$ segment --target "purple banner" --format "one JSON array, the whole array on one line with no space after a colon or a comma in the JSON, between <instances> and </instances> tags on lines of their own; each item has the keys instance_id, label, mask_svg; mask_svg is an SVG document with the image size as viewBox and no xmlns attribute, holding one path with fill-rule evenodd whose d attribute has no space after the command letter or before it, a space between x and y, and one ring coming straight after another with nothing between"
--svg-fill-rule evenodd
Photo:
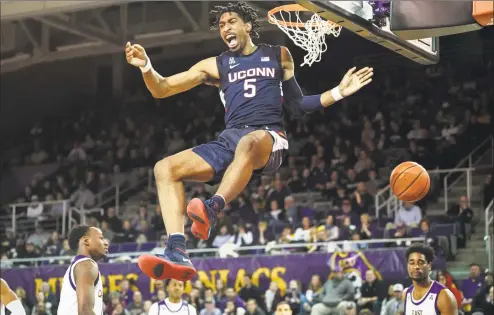
<instances>
[{"instance_id":1,"label":"purple banner","mask_svg":"<svg viewBox=\"0 0 494 315\"><path fill-rule=\"evenodd\" d=\"M193 282L197 279L201 280L205 286L214 289L219 278L237 291L243 286L243 278L246 273L252 274L253 283L259 285L262 289L266 289L271 281L276 282L283 294L286 289L289 281L293 279L300 280L303 284L308 284L312 275L317 274L323 279L330 277L335 269L341 268L349 278L353 281L356 288L360 288L365 272L369 269L375 269L378 273L378 278L389 280L402 280L407 278L405 249L383 249L344 253L339 252L331 253L297 254L270 256L254 256L225 259L218 258L202 259L192 259L198 273ZM67 266L54 265L35 268L7 269L2 271L2 276L13 289L20 287L25 289L30 299L34 301L34 296L40 287L43 281L47 281L54 292L58 294ZM105 290L115 291L119 289L119 283L125 278L132 280L135 285L133 289L141 291L144 297L148 298L154 291L154 281L142 273L136 264L132 263L119 264L100 264L100 271L102 275ZM435 261L435 268L444 268L444 261ZM190 291L192 283L187 283L186 292Z\"/></svg>"}]
</instances>

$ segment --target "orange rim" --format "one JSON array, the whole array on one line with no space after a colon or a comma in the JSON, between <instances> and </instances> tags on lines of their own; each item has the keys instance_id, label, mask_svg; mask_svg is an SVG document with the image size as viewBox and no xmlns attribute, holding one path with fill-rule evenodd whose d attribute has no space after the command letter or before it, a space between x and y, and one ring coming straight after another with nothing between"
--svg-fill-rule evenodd
<instances>
[{"instance_id":1,"label":"orange rim","mask_svg":"<svg viewBox=\"0 0 494 315\"><path fill-rule=\"evenodd\" d=\"M287 21L281 21L274 17L275 14L280 12L283 11L291 12L306 11L311 11L306 8L298 4L290 4L288 5L284 5L276 7L270 10L267 15L269 23L277 25L281 25L289 27L297 27L301 28L305 27L304 23L295 22ZM336 24L336 23L330 21L326 21L329 25Z\"/></svg>"}]
</instances>

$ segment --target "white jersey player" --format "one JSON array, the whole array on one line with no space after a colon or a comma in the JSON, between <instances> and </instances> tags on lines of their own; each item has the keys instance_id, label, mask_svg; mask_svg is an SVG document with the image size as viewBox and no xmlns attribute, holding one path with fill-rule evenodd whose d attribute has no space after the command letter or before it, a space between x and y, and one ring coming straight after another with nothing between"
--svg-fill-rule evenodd
<instances>
[{"instance_id":1,"label":"white jersey player","mask_svg":"<svg viewBox=\"0 0 494 315\"><path fill-rule=\"evenodd\" d=\"M197 315L197 312L194 306L191 305L182 299L183 291L184 293L184 282L177 280L173 279L169 279L166 283L166 288L168 292L169 297L164 300L154 303L151 307L149 311L148 315Z\"/></svg>"},{"instance_id":2,"label":"white jersey player","mask_svg":"<svg viewBox=\"0 0 494 315\"><path fill-rule=\"evenodd\" d=\"M6 309L10 311L12 315L26 315L25 310L20 300L14 292L10 288L4 279L0 278L0 315L6 315Z\"/></svg>"},{"instance_id":3,"label":"white jersey player","mask_svg":"<svg viewBox=\"0 0 494 315\"><path fill-rule=\"evenodd\" d=\"M64 276L61 290L60 301L57 314L84 315L103 315L104 308L103 297L103 289L101 277L96 261L102 259L108 252L108 244L104 239L102 232L98 228L83 225L73 228L69 235L69 247L77 252L77 256L72 261Z\"/></svg>"},{"instance_id":4,"label":"white jersey player","mask_svg":"<svg viewBox=\"0 0 494 315\"><path fill-rule=\"evenodd\" d=\"M455 297L450 290L437 282L430 279L430 274L434 257L434 250L429 246L419 243L411 246L406 250L407 260L407 265L409 276L412 279L413 285L409 287L403 292L404 308L405 315L458 315L458 309Z\"/></svg>"}]
</instances>

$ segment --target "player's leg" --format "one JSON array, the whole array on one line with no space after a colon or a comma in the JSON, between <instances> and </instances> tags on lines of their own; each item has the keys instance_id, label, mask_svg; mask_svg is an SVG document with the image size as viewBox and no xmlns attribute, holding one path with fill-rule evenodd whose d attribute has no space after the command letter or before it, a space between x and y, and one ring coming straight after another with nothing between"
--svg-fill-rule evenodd
<instances>
[{"instance_id":1,"label":"player's leg","mask_svg":"<svg viewBox=\"0 0 494 315\"><path fill-rule=\"evenodd\" d=\"M190 149L166 158L155 164L154 171L159 201L165 226L169 237L167 247L163 255L143 255L139 257L138 264L142 271L149 276L155 279L161 279L174 278L183 281L189 280L195 274L195 270L190 261L186 252L184 230L185 194L183 181L198 181L203 182L211 180L214 175L214 170L212 166L191 149Z\"/></svg>"},{"instance_id":2,"label":"player's leg","mask_svg":"<svg viewBox=\"0 0 494 315\"><path fill-rule=\"evenodd\" d=\"M274 138L268 131L260 130L256 130L242 137L238 143L232 163L229 165L224 175L217 192L213 198L204 202L202 200L195 198L191 200L187 207L188 216L194 221L192 228L192 233L197 237L201 239L208 239L211 227L217 213L222 210L226 203L230 202L240 194L245 188L250 180L253 173L256 170L264 168L269 161L273 150Z\"/></svg>"}]
</instances>

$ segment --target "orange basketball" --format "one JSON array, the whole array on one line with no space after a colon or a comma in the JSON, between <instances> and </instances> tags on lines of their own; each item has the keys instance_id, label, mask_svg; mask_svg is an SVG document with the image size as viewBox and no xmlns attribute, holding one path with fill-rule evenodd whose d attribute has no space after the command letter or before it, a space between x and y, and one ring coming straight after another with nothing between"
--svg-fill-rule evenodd
<instances>
[{"instance_id":1,"label":"orange basketball","mask_svg":"<svg viewBox=\"0 0 494 315\"><path fill-rule=\"evenodd\" d=\"M430 178L428 173L422 166L414 162L409 161L398 164L392 172L390 178L390 186L393 192L397 197L399 199L406 202L414 202L420 200L426 196L430 188Z\"/></svg>"}]
</instances>

